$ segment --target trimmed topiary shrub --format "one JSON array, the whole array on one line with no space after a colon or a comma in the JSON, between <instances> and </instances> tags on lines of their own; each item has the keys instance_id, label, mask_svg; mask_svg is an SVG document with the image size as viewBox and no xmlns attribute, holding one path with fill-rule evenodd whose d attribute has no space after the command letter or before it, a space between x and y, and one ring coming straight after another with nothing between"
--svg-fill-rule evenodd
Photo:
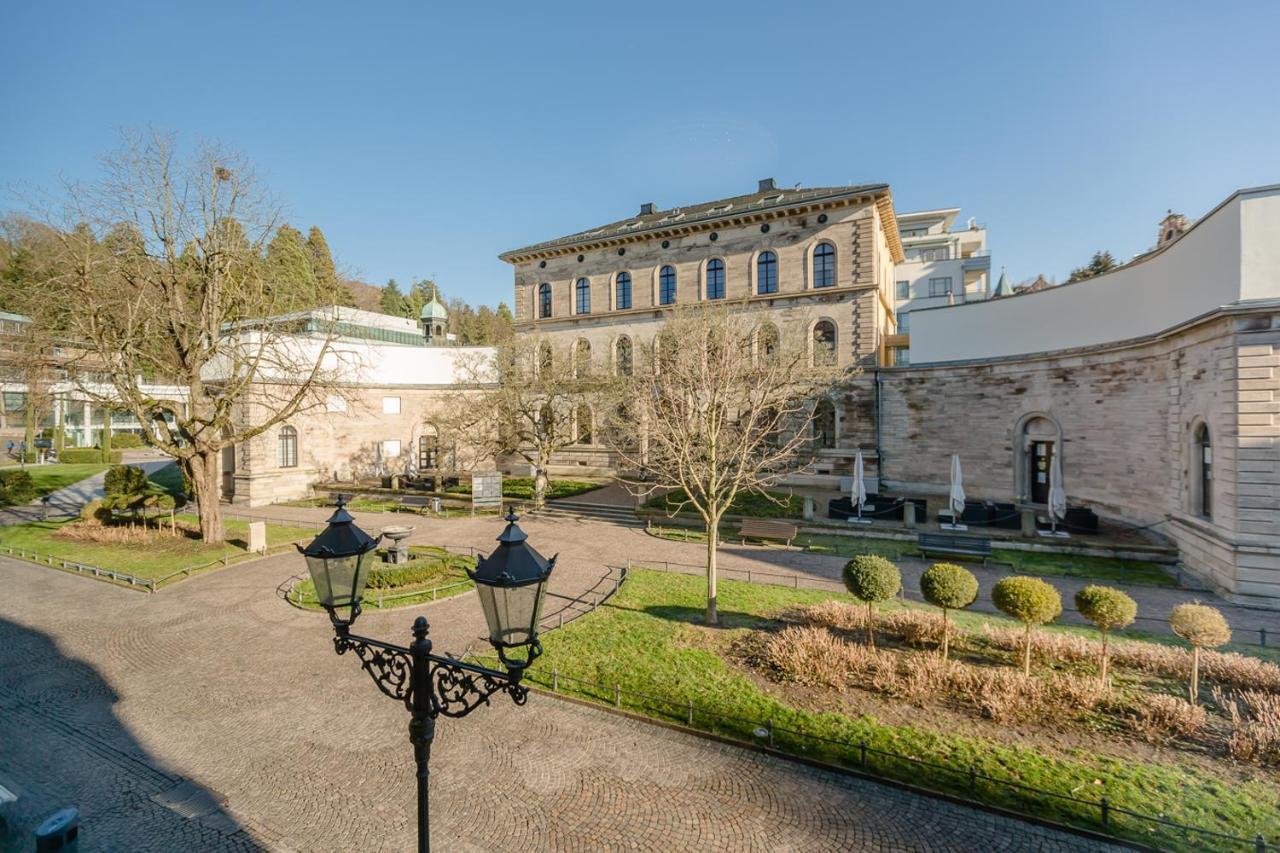
<instances>
[{"instance_id":1,"label":"trimmed topiary shrub","mask_svg":"<svg viewBox=\"0 0 1280 853\"><path fill-rule=\"evenodd\" d=\"M853 596L867 604L867 635L869 647L874 648L874 602L891 600L901 589L901 575L899 569L887 559L876 555L858 555L847 561L843 571L843 582Z\"/></svg>"},{"instance_id":2,"label":"trimmed topiary shrub","mask_svg":"<svg viewBox=\"0 0 1280 853\"><path fill-rule=\"evenodd\" d=\"M1196 602L1174 606L1170 613L1169 622L1172 630L1192 646L1192 665L1189 689L1190 700L1194 705L1198 700L1198 687L1200 652L1202 648L1215 648L1229 642L1231 638L1231 630L1225 618L1217 609Z\"/></svg>"},{"instance_id":3,"label":"trimmed topiary shrub","mask_svg":"<svg viewBox=\"0 0 1280 853\"><path fill-rule=\"evenodd\" d=\"M948 659L949 641L948 610L953 609L963 609L972 604L976 599L979 587L977 579L970 571L956 564L944 563L936 563L921 575L920 587L925 600L942 609L942 638L941 653L944 661Z\"/></svg>"},{"instance_id":4,"label":"trimmed topiary shrub","mask_svg":"<svg viewBox=\"0 0 1280 853\"><path fill-rule=\"evenodd\" d=\"M111 440L111 446L116 449L136 449L144 446L144 442L141 436L135 433L124 432L114 435Z\"/></svg>"},{"instance_id":5,"label":"trimmed topiary shrub","mask_svg":"<svg viewBox=\"0 0 1280 853\"><path fill-rule=\"evenodd\" d=\"M1076 592L1074 599L1077 610L1099 630L1101 638L1100 679L1105 687L1108 682L1108 633L1112 630L1121 629L1133 623L1137 613L1137 603L1124 592L1115 588L1097 585L1089 585Z\"/></svg>"},{"instance_id":6,"label":"trimmed topiary shrub","mask_svg":"<svg viewBox=\"0 0 1280 853\"><path fill-rule=\"evenodd\" d=\"M127 465L112 465L105 474L104 484L105 494L109 496L116 495L139 495L146 491L150 484L146 473L140 468Z\"/></svg>"},{"instance_id":7,"label":"trimmed topiary shrub","mask_svg":"<svg viewBox=\"0 0 1280 853\"><path fill-rule=\"evenodd\" d=\"M6 506L24 504L28 503L36 497L36 492L33 480L29 472L22 470L12 470L10 471L0 471L0 506Z\"/></svg>"},{"instance_id":8,"label":"trimmed topiary shrub","mask_svg":"<svg viewBox=\"0 0 1280 853\"><path fill-rule=\"evenodd\" d=\"M96 448L67 448L59 453L59 462L69 464L90 464L104 461L102 451ZM122 455L120 451L112 451L108 462L116 464L121 462Z\"/></svg>"},{"instance_id":9,"label":"trimmed topiary shrub","mask_svg":"<svg viewBox=\"0 0 1280 853\"><path fill-rule=\"evenodd\" d=\"M1023 576L1012 576L1001 580L992 588L992 600L996 607L1008 616L1024 623L1025 629L1023 649L1023 675L1029 677L1030 669L1032 630L1034 626L1051 622L1062 613L1061 596L1053 586L1038 578Z\"/></svg>"}]
</instances>

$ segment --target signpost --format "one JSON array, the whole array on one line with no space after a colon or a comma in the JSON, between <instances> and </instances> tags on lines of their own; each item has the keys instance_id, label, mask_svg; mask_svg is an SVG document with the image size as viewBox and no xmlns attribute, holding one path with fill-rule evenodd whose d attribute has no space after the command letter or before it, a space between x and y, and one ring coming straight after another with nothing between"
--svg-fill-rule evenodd
<instances>
[{"instance_id":1,"label":"signpost","mask_svg":"<svg viewBox=\"0 0 1280 853\"><path fill-rule=\"evenodd\" d=\"M495 509L501 509L503 500L502 491L502 474L498 471L474 473L472 479L472 504L473 510L490 508Z\"/></svg>"}]
</instances>

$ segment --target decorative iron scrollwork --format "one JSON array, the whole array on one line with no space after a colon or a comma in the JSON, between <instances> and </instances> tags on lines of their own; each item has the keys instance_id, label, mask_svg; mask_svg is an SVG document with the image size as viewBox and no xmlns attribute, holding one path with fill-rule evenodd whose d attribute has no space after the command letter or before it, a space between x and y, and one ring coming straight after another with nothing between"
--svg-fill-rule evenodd
<instances>
[{"instance_id":1,"label":"decorative iron scrollwork","mask_svg":"<svg viewBox=\"0 0 1280 853\"><path fill-rule=\"evenodd\" d=\"M507 692L518 706L527 701L527 688L513 682L504 674L479 668L464 668L451 661L438 661L433 667L431 678L434 708L437 713L449 717L462 717L481 705L487 705L491 696L496 693Z\"/></svg>"},{"instance_id":2,"label":"decorative iron scrollwork","mask_svg":"<svg viewBox=\"0 0 1280 853\"><path fill-rule=\"evenodd\" d=\"M369 642L347 636L335 637L335 649L339 655L352 650L361 661L362 667L370 676L381 691L389 697L403 702L409 708L411 704L411 686L412 660L408 649Z\"/></svg>"}]
</instances>

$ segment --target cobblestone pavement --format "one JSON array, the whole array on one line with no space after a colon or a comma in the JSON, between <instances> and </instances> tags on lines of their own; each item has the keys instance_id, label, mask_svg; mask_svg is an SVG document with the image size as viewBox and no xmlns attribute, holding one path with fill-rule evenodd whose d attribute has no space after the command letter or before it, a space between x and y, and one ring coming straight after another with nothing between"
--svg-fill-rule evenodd
<instances>
[{"instance_id":1,"label":"cobblestone pavement","mask_svg":"<svg viewBox=\"0 0 1280 853\"><path fill-rule=\"evenodd\" d=\"M381 696L352 658L334 656L325 617L287 606L274 590L301 566L295 555L233 566L149 596L0 557L0 784L19 794L7 845L27 851L33 825L56 808L74 803L83 812L82 850L154 851L251 850L387 851L412 849L414 828L412 763L404 708ZM712 851L1097 849L1097 844L1025 823L817 770L535 694L523 709L501 697L465 719L441 721L432 764L433 839L438 851L614 850ZM427 606L365 615L358 626L365 635L404 640L414 615L427 613L438 650L462 650L483 628L473 594ZM566 596L595 582L604 553L603 531L569 522L532 521L531 540L549 552L564 551L554 588ZM499 530L494 521L465 521L448 532L418 530L463 543L487 544Z\"/></svg>"},{"instance_id":2,"label":"cobblestone pavement","mask_svg":"<svg viewBox=\"0 0 1280 853\"><path fill-rule=\"evenodd\" d=\"M532 517L522 522L539 548L548 554L560 550L578 560L600 564L624 565L629 560L636 565L668 563L697 574L705 563L705 545L661 539L638 528L624 527L590 519ZM1106 582L1127 591L1139 605L1139 619L1134 627L1147 632L1170 633L1165 617L1176 603L1202 600L1222 610L1236 633L1236 641L1258 643L1260 629L1267 631L1268 645L1280 645L1280 613L1232 604L1208 592L1142 585ZM797 573L818 587L839 581L846 558L778 547L724 543L718 559L722 577L745 581L747 571ZM492 521L461 519L436 519L395 514L358 513L370 529L399 522L418 526L411 542L447 542L488 548ZM967 564L980 581L979 598L971 610L998 613L990 599L990 588L1009 573L1008 569ZM306 508L270 507L245 512L265 517L314 521L324 519L331 510ZM894 560L902 568L904 588L912 598L919 600L919 578L930 562L912 558ZM1072 608L1075 591L1095 581L1070 577L1047 577L1060 590L1065 607ZM1077 614L1068 612L1059 621L1086 624Z\"/></svg>"}]
</instances>

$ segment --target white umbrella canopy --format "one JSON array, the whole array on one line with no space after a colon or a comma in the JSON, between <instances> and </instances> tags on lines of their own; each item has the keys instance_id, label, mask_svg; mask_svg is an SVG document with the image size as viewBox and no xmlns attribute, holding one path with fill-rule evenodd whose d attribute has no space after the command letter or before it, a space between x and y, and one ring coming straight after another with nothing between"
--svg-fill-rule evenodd
<instances>
[{"instance_id":1,"label":"white umbrella canopy","mask_svg":"<svg viewBox=\"0 0 1280 853\"><path fill-rule=\"evenodd\" d=\"M867 500L865 481L864 462L862 452L858 450L855 457L853 480L851 490L851 500L857 509L859 518L861 516L861 511Z\"/></svg>"},{"instance_id":2,"label":"white umbrella canopy","mask_svg":"<svg viewBox=\"0 0 1280 853\"><path fill-rule=\"evenodd\" d=\"M951 458L951 482L949 496L949 503L953 518L953 523L959 524L965 507L965 494L963 486L961 463L958 454L953 454Z\"/></svg>"},{"instance_id":3,"label":"white umbrella canopy","mask_svg":"<svg viewBox=\"0 0 1280 853\"><path fill-rule=\"evenodd\" d=\"M1050 467L1049 478L1048 511L1051 520L1054 524L1056 530L1056 523L1065 517L1067 501L1064 487L1062 473L1060 455L1055 453L1052 458Z\"/></svg>"}]
</instances>

